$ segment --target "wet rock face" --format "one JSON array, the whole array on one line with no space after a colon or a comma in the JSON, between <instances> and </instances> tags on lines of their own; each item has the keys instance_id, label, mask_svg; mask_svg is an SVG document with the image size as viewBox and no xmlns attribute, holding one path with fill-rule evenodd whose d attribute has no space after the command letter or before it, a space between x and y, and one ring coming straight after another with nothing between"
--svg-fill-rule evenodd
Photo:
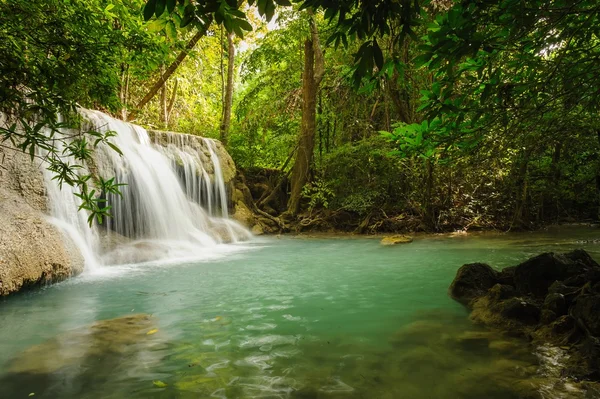
<instances>
[{"instance_id":1,"label":"wet rock face","mask_svg":"<svg viewBox=\"0 0 600 399\"><path fill-rule=\"evenodd\" d=\"M576 298L573 308L572 306L572 315L581 323L583 328L587 329L590 334L600 337L600 293L594 293L590 294L583 294Z\"/></svg>"},{"instance_id":2,"label":"wet rock face","mask_svg":"<svg viewBox=\"0 0 600 399\"><path fill-rule=\"evenodd\" d=\"M452 298L466 305L475 299L486 294L488 290L494 286L498 281L498 273L487 264L480 263L464 264L458 271L456 276L450 287L449 291Z\"/></svg>"},{"instance_id":3,"label":"wet rock face","mask_svg":"<svg viewBox=\"0 0 600 399\"><path fill-rule=\"evenodd\" d=\"M564 254L545 253L530 259L517 266L514 271L514 284L516 288L521 294L532 295L542 298L547 294L550 286L557 281L562 281L567 285L572 285L582 281L597 270L600 271L600 267L584 250L578 250Z\"/></svg>"},{"instance_id":4,"label":"wet rock face","mask_svg":"<svg viewBox=\"0 0 600 399\"><path fill-rule=\"evenodd\" d=\"M552 253L545 253L524 262L516 267L514 277L514 283L517 290L522 294L532 294L539 297L543 297L547 293L548 289L553 282L564 280L567 276L567 265L568 261L564 256L556 255Z\"/></svg>"},{"instance_id":5,"label":"wet rock face","mask_svg":"<svg viewBox=\"0 0 600 399\"><path fill-rule=\"evenodd\" d=\"M5 147L0 149L0 296L8 295L25 288L63 280L83 270L83 259L73 242L56 227L49 222L45 215L47 203L43 176L37 164L31 162L29 156L19 151Z\"/></svg>"},{"instance_id":6,"label":"wet rock face","mask_svg":"<svg viewBox=\"0 0 600 399\"><path fill-rule=\"evenodd\" d=\"M541 314L539 307L532 303L526 301L520 298L511 298L502 302L501 315L509 319L515 320L527 325L533 325L539 322Z\"/></svg>"},{"instance_id":7,"label":"wet rock face","mask_svg":"<svg viewBox=\"0 0 600 399\"><path fill-rule=\"evenodd\" d=\"M545 297L543 308L553 312L556 316L561 316L566 314L568 310L566 300L564 295L559 293L550 293Z\"/></svg>"},{"instance_id":8,"label":"wet rock face","mask_svg":"<svg viewBox=\"0 0 600 399\"><path fill-rule=\"evenodd\" d=\"M507 268L499 273L486 264L468 264L461 267L450 287L450 296L472 309L471 319L478 323L510 333L528 337L538 344L572 345L570 355L574 365L567 373L586 379L600 379L600 265L596 262L582 249L563 254L545 253L530 259L514 267Z\"/></svg>"}]
</instances>

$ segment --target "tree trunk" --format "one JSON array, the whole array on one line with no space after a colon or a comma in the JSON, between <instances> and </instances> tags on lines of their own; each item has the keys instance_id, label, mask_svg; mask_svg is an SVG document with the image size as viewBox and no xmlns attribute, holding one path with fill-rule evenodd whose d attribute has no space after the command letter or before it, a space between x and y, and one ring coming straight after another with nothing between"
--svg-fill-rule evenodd
<instances>
[{"instance_id":1,"label":"tree trunk","mask_svg":"<svg viewBox=\"0 0 600 399\"><path fill-rule=\"evenodd\" d=\"M167 100L167 86L166 81L164 81L161 89L160 108L160 119L162 122L165 128L167 127L168 118L167 113L168 112L167 107L168 109ZM164 64L161 68L161 74L164 73Z\"/></svg>"},{"instance_id":2,"label":"tree trunk","mask_svg":"<svg viewBox=\"0 0 600 399\"><path fill-rule=\"evenodd\" d=\"M233 33L229 33L227 36L228 44L228 57L227 80L224 99L222 120L220 128L220 139L223 144L227 146L229 132L231 121L231 117L233 98L234 71L235 57L235 51L233 39Z\"/></svg>"},{"instance_id":3,"label":"tree trunk","mask_svg":"<svg viewBox=\"0 0 600 399\"><path fill-rule=\"evenodd\" d=\"M516 179L516 203L511 228L521 228L525 226L524 215L524 211L526 203L528 186L527 181L527 177L529 162L532 151L532 149L528 149L522 152Z\"/></svg>"},{"instance_id":4,"label":"tree trunk","mask_svg":"<svg viewBox=\"0 0 600 399\"><path fill-rule=\"evenodd\" d=\"M561 159L561 155L563 143L561 142L557 142L554 147L552 162L550 168L550 176L549 189L546 190L545 195L548 196L547 200L541 202L544 210L548 205L548 209L554 209L554 217L558 220L560 213L560 207L559 188L561 173L559 164Z\"/></svg>"},{"instance_id":5,"label":"tree trunk","mask_svg":"<svg viewBox=\"0 0 600 399\"><path fill-rule=\"evenodd\" d=\"M167 109L167 125L170 120L172 111L175 102L178 86L178 80L175 80L175 82L169 102Z\"/></svg>"},{"instance_id":6,"label":"tree trunk","mask_svg":"<svg viewBox=\"0 0 600 399\"><path fill-rule=\"evenodd\" d=\"M597 208L597 218L600 219L600 164L599 166L600 162L599 160L597 160L596 173L595 182L596 180L596 188ZM599 145L600 145L600 130L597 130L597 137ZM600 150L599 153L600 155Z\"/></svg>"},{"instance_id":7,"label":"tree trunk","mask_svg":"<svg viewBox=\"0 0 600 399\"><path fill-rule=\"evenodd\" d=\"M127 121L128 115L127 110L127 106L129 95L129 80L130 74L129 69L129 65L127 65L122 68L122 74L120 91L121 109L121 118L123 121Z\"/></svg>"},{"instance_id":8,"label":"tree trunk","mask_svg":"<svg viewBox=\"0 0 600 399\"><path fill-rule=\"evenodd\" d=\"M426 187L425 196L425 213L424 217L426 225L431 229L435 229L436 226L433 205L433 189L434 171L434 167L433 163L431 159L426 159L426 176L425 189Z\"/></svg>"},{"instance_id":9,"label":"tree trunk","mask_svg":"<svg viewBox=\"0 0 600 399\"><path fill-rule=\"evenodd\" d=\"M201 30L195 34L175 60L164 72L154 84L148 92L136 106L137 110L142 109L157 93L163 85L176 70L201 38L205 35L206 30ZM131 119L135 116L136 112L133 112Z\"/></svg>"},{"instance_id":10,"label":"tree trunk","mask_svg":"<svg viewBox=\"0 0 600 399\"><path fill-rule=\"evenodd\" d=\"M310 20L310 25L311 37L307 39L304 44L303 100L301 129L297 155L292 171L291 182L291 192L288 204L288 213L294 216L299 212L302 193L302 189L308 181L313 155L316 126L316 103L317 91L324 74L324 62L315 21L311 13Z\"/></svg>"}]
</instances>

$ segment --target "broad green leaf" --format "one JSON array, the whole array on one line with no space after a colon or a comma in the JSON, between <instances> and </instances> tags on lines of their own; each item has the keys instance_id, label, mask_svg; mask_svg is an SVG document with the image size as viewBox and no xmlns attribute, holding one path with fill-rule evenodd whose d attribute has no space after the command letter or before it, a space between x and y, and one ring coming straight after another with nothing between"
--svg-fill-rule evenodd
<instances>
[{"instance_id":1,"label":"broad green leaf","mask_svg":"<svg viewBox=\"0 0 600 399\"><path fill-rule=\"evenodd\" d=\"M166 30L167 35L171 40L175 40L177 37L177 30L173 21L168 21L165 27L165 32Z\"/></svg>"},{"instance_id":2,"label":"broad green leaf","mask_svg":"<svg viewBox=\"0 0 600 399\"><path fill-rule=\"evenodd\" d=\"M156 4L157 0L148 0L144 8L144 18L147 22L154 15L156 8Z\"/></svg>"}]
</instances>

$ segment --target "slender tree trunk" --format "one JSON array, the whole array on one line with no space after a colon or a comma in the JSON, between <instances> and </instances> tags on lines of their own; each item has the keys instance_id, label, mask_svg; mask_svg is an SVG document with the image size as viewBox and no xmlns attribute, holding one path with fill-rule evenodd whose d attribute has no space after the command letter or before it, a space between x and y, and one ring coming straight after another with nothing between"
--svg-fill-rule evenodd
<instances>
[{"instance_id":1,"label":"slender tree trunk","mask_svg":"<svg viewBox=\"0 0 600 399\"><path fill-rule=\"evenodd\" d=\"M222 120L220 130L220 139L223 144L227 145L230 126L231 122L231 118L233 98L234 71L235 61L235 49L233 39L233 33L229 33L227 36L228 46L228 57L227 80L224 99Z\"/></svg>"},{"instance_id":2,"label":"slender tree trunk","mask_svg":"<svg viewBox=\"0 0 600 399\"><path fill-rule=\"evenodd\" d=\"M532 149L527 149L522 153L519 166L517 173L516 186L516 204L512 222L511 224L511 228L515 227L520 228L524 226L524 210L526 203L528 186L527 181L527 176L529 161L532 151Z\"/></svg>"},{"instance_id":3,"label":"slender tree trunk","mask_svg":"<svg viewBox=\"0 0 600 399\"><path fill-rule=\"evenodd\" d=\"M176 70L201 38L205 35L206 30L201 30L196 33L171 65L164 71L159 78L153 85L148 92L136 106L137 110L142 109L157 93L163 85ZM136 115L132 112L132 116Z\"/></svg>"},{"instance_id":4,"label":"slender tree trunk","mask_svg":"<svg viewBox=\"0 0 600 399\"><path fill-rule=\"evenodd\" d=\"M221 26L220 31L220 67L221 89L221 97L222 111L223 109L223 105L225 102L225 93L226 89L225 80L224 55L224 28L225 27Z\"/></svg>"},{"instance_id":5,"label":"slender tree trunk","mask_svg":"<svg viewBox=\"0 0 600 399\"><path fill-rule=\"evenodd\" d=\"M596 169L596 186L597 210L597 218L600 219L600 160L597 160ZM599 130L595 133L597 133L597 137L599 145L600 145L600 130ZM600 157L600 149L598 153Z\"/></svg>"},{"instance_id":6,"label":"slender tree trunk","mask_svg":"<svg viewBox=\"0 0 600 399\"><path fill-rule=\"evenodd\" d=\"M323 150L323 127L322 125L318 127L319 135L319 164L322 164ZM318 95L318 112L319 120L323 119L322 118L323 109L322 102L322 95Z\"/></svg>"},{"instance_id":7,"label":"slender tree trunk","mask_svg":"<svg viewBox=\"0 0 600 399\"><path fill-rule=\"evenodd\" d=\"M426 164L426 179L425 186L426 190L425 195L425 222L430 228L435 229L435 216L433 210L433 187L434 171L434 167L433 163L431 159L427 159Z\"/></svg>"},{"instance_id":8,"label":"slender tree trunk","mask_svg":"<svg viewBox=\"0 0 600 399\"><path fill-rule=\"evenodd\" d=\"M178 80L175 80L174 87L173 86L171 97L168 104L167 111L167 125L169 121L170 121L172 112L174 105L177 93L178 85Z\"/></svg>"},{"instance_id":9,"label":"slender tree trunk","mask_svg":"<svg viewBox=\"0 0 600 399\"><path fill-rule=\"evenodd\" d=\"M548 209L551 205L554 209L555 214L554 216L558 219L560 211L559 203L560 199L558 194L559 192L558 187L560 180L561 175L559 166L563 144L562 142L557 142L555 145L552 159L551 168L550 182L549 187L550 187L549 194L547 189L545 194L550 196L549 201L543 201L543 209L545 209L546 202L548 202Z\"/></svg>"},{"instance_id":10,"label":"slender tree trunk","mask_svg":"<svg viewBox=\"0 0 600 399\"><path fill-rule=\"evenodd\" d=\"M301 131L296 159L292 170L291 183L291 192L288 204L288 213L294 216L299 212L302 190L309 179L310 169L313 157L316 126L316 109L317 91L324 74L324 61L314 17L311 14L310 21L311 38L306 39L304 46L303 98L302 113Z\"/></svg>"},{"instance_id":11,"label":"slender tree trunk","mask_svg":"<svg viewBox=\"0 0 600 399\"><path fill-rule=\"evenodd\" d=\"M123 67L122 71L121 88L120 92L121 108L121 118L123 121L127 121L128 114L127 111L127 107L129 95L129 79L130 75L129 70L129 64Z\"/></svg>"},{"instance_id":12,"label":"slender tree trunk","mask_svg":"<svg viewBox=\"0 0 600 399\"><path fill-rule=\"evenodd\" d=\"M329 119L327 120L326 133L325 146L325 150L327 154L330 152L330 136L331 124Z\"/></svg>"},{"instance_id":13,"label":"slender tree trunk","mask_svg":"<svg viewBox=\"0 0 600 399\"><path fill-rule=\"evenodd\" d=\"M167 86L166 81L164 81L161 89L160 104L160 119L162 122L165 128L167 127L168 120L167 111L168 113L167 107L168 109L167 98ZM161 74L164 73L164 64L161 68Z\"/></svg>"},{"instance_id":14,"label":"slender tree trunk","mask_svg":"<svg viewBox=\"0 0 600 399\"><path fill-rule=\"evenodd\" d=\"M385 130L389 132L391 129L390 108L390 96L387 82L385 82L384 94L385 102Z\"/></svg>"}]
</instances>

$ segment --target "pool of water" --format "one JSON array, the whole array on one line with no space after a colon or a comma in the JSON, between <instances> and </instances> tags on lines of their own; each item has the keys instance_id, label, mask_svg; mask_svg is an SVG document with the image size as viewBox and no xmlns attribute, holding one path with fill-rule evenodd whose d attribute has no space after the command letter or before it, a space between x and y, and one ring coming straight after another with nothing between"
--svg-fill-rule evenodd
<instances>
[{"instance_id":1,"label":"pool of water","mask_svg":"<svg viewBox=\"0 0 600 399\"><path fill-rule=\"evenodd\" d=\"M600 245L592 242L600 233L597 229L571 228L538 233L424 236L407 245L384 247L374 238L303 238L297 237L261 238L237 247L228 255L199 263L116 267L104 274L83 276L55 285L0 300L0 397L99 398L336 398L517 398L532 390L547 389L547 364L561 353L545 354L521 341L493 334L470 324L466 310L447 296L447 289L457 270L464 263L483 261L497 268L513 265L545 250L562 251L583 247L598 259Z\"/></svg>"}]
</instances>

